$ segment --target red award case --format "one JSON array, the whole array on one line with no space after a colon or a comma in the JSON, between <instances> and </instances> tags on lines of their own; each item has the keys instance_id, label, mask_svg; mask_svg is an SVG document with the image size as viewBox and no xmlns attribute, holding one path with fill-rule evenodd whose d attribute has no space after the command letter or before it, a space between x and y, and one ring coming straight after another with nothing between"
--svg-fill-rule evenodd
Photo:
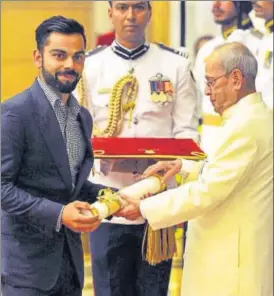
<instances>
[{"instance_id":1,"label":"red award case","mask_svg":"<svg viewBox=\"0 0 274 296\"><path fill-rule=\"evenodd\" d=\"M95 137L91 140L93 148L94 157L98 159L174 159L181 158L195 160L205 159L206 155L192 139L181 139L159 138L111 138L105 138Z\"/></svg>"}]
</instances>

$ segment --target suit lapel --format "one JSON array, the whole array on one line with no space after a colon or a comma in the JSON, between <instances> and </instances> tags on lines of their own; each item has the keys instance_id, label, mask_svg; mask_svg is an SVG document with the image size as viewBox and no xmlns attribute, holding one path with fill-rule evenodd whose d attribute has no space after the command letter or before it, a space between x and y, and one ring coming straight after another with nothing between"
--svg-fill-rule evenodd
<instances>
[{"instance_id":1,"label":"suit lapel","mask_svg":"<svg viewBox=\"0 0 274 296\"><path fill-rule=\"evenodd\" d=\"M91 134L92 133L88 132L92 130L90 126L89 128L87 125L89 121L85 117L85 115L83 111L83 108L80 109L79 117L78 117L80 122L82 131L84 136L85 141L87 145L88 153L90 155L93 157L93 153L90 140L91 140Z\"/></svg>"},{"instance_id":2,"label":"suit lapel","mask_svg":"<svg viewBox=\"0 0 274 296\"><path fill-rule=\"evenodd\" d=\"M72 179L70 171L69 163L66 146L62 135L60 127L53 109L40 86L37 80L32 86L30 90L32 95L33 104L34 108L33 115L39 129L46 143L48 149L54 161L62 179L70 193L72 190Z\"/></svg>"},{"instance_id":3,"label":"suit lapel","mask_svg":"<svg viewBox=\"0 0 274 296\"><path fill-rule=\"evenodd\" d=\"M87 154L85 159L79 171L77 182L73 195L73 199L77 196L80 190L84 183L87 179L91 169L93 165L93 153L90 140L91 134L89 131L91 131L91 127L88 127L88 123L89 121L86 117L83 111L83 108L81 108L78 118L84 137L85 142L87 149Z\"/></svg>"}]
</instances>

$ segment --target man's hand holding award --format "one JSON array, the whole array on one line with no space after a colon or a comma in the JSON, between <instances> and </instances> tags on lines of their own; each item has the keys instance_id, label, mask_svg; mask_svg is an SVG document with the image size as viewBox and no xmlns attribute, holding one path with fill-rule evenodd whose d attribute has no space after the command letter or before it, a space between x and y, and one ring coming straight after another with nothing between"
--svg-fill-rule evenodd
<instances>
[{"instance_id":1,"label":"man's hand holding award","mask_svg":"<svg viewBox=\"0 0 274 296\"><path fill-rule=\"evenodd\" d=\"M101 191L97 201L91 205L89 214L86 210L84 214L88 215L98 216L100 220L106 218L112 215L123 216L128 216L128 212L132 212L132 219L134 219L134 215L140 216L138 203L142 199L165 190L166 186L163 182L160 175L155 174L143 179L140 181L132 185L115 192L110 189L103 190ZM157 264L164 260L171 259L176 251L175 236L175 227L153 231L148 224L145 231L142 250L144 259L153 265Z\"/></svg>"},{"instance_id":2,"label":"man's hand holding award","mask_svg":"<svg viewBox=\"0 0 274 296\"><path fill-rule=\"evenodd\" d=\"M166 189L166 185L168 180L181 170L181 159L199 160L207 157L192 139L175 139L121 138L93 138L92 141L95 158L101 159L121 159L125 160L160 159L164 160L149 167L143 174L143 178L139 181L127 187L120 189L117 193L110 189L102 190L99 194L98 201L91 205L91 213L101 219L103 219L112 215L125 217L133 220L141 216L140 207L141 199L157 194ZM148 224L144 234L143 246L142 250L144 259L153 265L172 258L176 250L175 237L175 227L171 227L154 231Z\"/></svg>"}]
</instances>

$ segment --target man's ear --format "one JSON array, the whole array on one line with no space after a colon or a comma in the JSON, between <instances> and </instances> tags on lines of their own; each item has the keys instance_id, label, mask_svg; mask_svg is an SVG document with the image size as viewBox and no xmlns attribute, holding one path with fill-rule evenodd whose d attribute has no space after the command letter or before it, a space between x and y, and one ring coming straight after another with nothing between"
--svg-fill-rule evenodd
<instances>
[{"instance_id":1,"label":"man's ear","mask_svg":"<svg viewBox=\"0 0 274 296\"><path fill-rule=\"evenodd\" d=\"M112 19L112 7L109 7L108 10L108 16L111 21Z\"/></svg>"},{"instance_id":2,"label":"man's ear","mask_svg":"<svg viewBox=\"0 0 274 296\"><path fill-rule=\"evenodd\" d=\"M148 22L152 21L151 20L152 14L152 6L149 11L150 12L149 15Z\"/></svg>"},{"instance_id":3,"label":"man's ear","mask_svg":"<svg viewBox=\"0 0 274 296\"><path fill-rule=\"evenodd\" d=\"M38 69L40 69L42 66L42 56L41 52L37 49L36 48L33 52L33 59L35 64Z\"/></svg>"},{"instance_id":4,"label":"man's ear","mask_svg":"<svg viewBox=\"0 0 274 296\"><path fill-rule=\"evenodd\" d=\"M232 75L233 83L235 90L240 90L242 86L243 80L244 78L242 73L239 69L235 69L234 71L233 69Z\"/></svg>"}]
</instances>

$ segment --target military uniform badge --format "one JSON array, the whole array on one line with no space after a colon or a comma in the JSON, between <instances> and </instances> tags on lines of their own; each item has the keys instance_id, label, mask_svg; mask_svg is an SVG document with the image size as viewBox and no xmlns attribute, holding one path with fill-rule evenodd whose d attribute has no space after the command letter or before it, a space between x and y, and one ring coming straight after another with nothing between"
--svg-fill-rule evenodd
<instances>
[{"instance_id":1,"label":"military uniform badge","mask_svg":"<svg viewBox=\"0 0 274 296\"><path fill-rule=\"evenodd\" d=\"M265 52L264 67L266 68L270 68L273 56L273 52L268 50L268 51Z\"/></svg>"},{"instance_id":2,"label":"military uniform badge","mask_svg":"<svg viewBox=\"0 0 274 296\"><path fill-rule=\"evenodd\" d=\"M151 101L155 103L158 103L163 106L168 105L173 99L173 94L174 92L172 84L169 78L165 77L163 74L159 73L158 72L155 76L151 77L149 81L151 90Z\"/></svg>"}]
</instances>

